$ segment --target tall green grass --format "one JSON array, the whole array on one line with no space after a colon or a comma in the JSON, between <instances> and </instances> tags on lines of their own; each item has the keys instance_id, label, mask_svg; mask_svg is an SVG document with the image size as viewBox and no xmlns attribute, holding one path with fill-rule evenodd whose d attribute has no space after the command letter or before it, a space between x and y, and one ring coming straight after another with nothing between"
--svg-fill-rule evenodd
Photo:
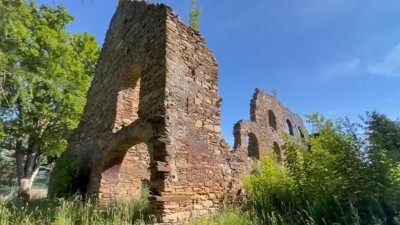
<instances>
[{"instance_id":1,"label":"tall green grass","mask_svg":"<svg viewBox=\"0 0 400 225\"><path fill-rule=\"evenodd\" d=\"M37 200L33 201L26 205L19 202L13 202L0 200L0 225L102 225L144 225L153 224L157 221L147 211L148 201L144 199L128 203L121 203L105 206L100 206L89 203L84 203L78 199L76 200L61 200L57 201ZM349 223L333 223L330 221L316 222L311 216L307 216L307 209L297 212L288 210L288 214L272 210L270 211L254 207L261 207L258 205L249 206L246 210L240 207L222 209L215 214L192 219L183 225L276 225L299 224L307 225L328 224L352 224L359 225L364 224L357 217L357 213L354 213L355 218ZM368 223L376 225L383 224L387 224L379 220L375 220Z\"/></svg>"},{"instance_id":2,"label":"tall green grass","mask_svg":"<svg viewBox=\"0 0 400 225\"><path fill-rule=\"evenodd\" d=\"M214 215L199 217L201 218L196 218L189 221L184 224L185 225L254 225L259 224L249 211L245 212L242 211L238 209L224 209Z\"/></svg>"},{"instance_id":3,"label":"tall green grass","mask_svg":"<svg viewBox=\"0 0 400 225\"><path fill-rule=\"evenodd\" d=\"M101 206L88 202L86 203L78 199L72 200L61 200L55 201L41 200L37 200L26 203L15 201L0 200L0 225L69 225L73 224L80 225L124 225L133 224L137 225L144 224L151 224L155 221L148 212L148 202L146 198L140 198L142 199L127 203L118 203L106 206Z\"/></svg>"}]
</instances>

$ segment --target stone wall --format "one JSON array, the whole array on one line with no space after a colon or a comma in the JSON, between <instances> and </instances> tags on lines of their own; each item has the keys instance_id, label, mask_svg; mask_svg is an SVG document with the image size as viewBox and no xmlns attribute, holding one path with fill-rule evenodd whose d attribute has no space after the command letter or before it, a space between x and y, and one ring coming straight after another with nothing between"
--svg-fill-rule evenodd
<instances>
[{"instance_id":1,"label":"stone wall","mask_svg":"<svg viewBox=\"0 0 400 225\"><path fill-rule=\"evenodd\" d=\"M241 120L234 125L234 135L235 141L234 146L234 150L237 154L245 156L247 154L247 158L254 158L258 159L268 152L275 152L279 160L284 160L284 156L281 150L281 148L284 143L282 135L284 133L291 136L296 140L300 141L307 138L307 133L301 118L300 116L292 112L275 98L259 89L256 90L250 105L250 120Z\"/></svg>"},{"instance_id":2,"label":"stone wall","mask_svg":"<svg viewBox=\"0 0 400 225\"><path fill-rule=\"evenodd\" d=\"M141 197L143 188L147 188L150 177L150 173L148 169L150 164L150 160L149 151L145 143L141 143L129 148L121 163L113 166L103 171L99 191L99 197L102 202L109 202L114 200L121 201L128 201L133 199L137 199Z\"/></svg>"},{"instance_id":3,"label":"stone wall","mask_svg":"<svg viewBox=\"0 0 400 225\"><path fill-rule=\"evenodd\" d=\"M259 159L268 153L276 153L277 159L283 163L285 159L282 149L284 142L284 134L291 136L301 144L302 139L307 139L308 135L300 116L292 112L274 97L257 88L250 103L250 120L241 120L234 125L233 133L234 137L234 145L232 150L229 155L229 162L233 175L232 187L230 192L235 194L244 193L239 179L241 175L252 172L254 165L254 161Z\"/></svg>"},{"instance_id":4,"label":"stone wall","mask_svg":"<svg viewBox=\"0 0 400 225\"><path fill-rule=\"evenodd\" d=\"M166 53L166 21L168 8L164 5L132 1L120 1L119 6L110 24L98 63L92 84L87 96L87 101L81 121L69 141L67 149L59 161L66 161L71 158L75 159L76 174L73 170L68 178L58 176L63 169L56 165L51 177L49 191L50 195L62 195L66 192L79 192L85 195L99 197L102 201L106 202L126 196L120 193L129 191L122 183L129 183L124 174L132 174L136 169L144 172L136 171L134 180L153 180L154 190L159 188L158 183L162 184L163 176L156 171L151 174L143 171L144 164L148 164L146 170L150 167L150 161L155 161L159 158L159 154L153 155L153 151L165 152L165 146L162 139L166 133L165 123ZM66 186L67 190L58 190L59 179L65 179L69 182L79 184ZM139 190L141 185L135 182L134 190ZM123 159L128 151L128 157ZM56 163L64 165L67 163Z\"/></svg>"},{"instance_id":5,"label":"stone wall","mask_svg":"<svg viewBox=\"0 0 400 225\"><path fill-rule=\"evenodd\" d=\"M170 11L167 18L167 49L166 66L167 70L166 79L166 113L168 117L166 124L168 131L168 142L166 146L169 164L171 170L165 184L165 188L161 200L165 203L160 207L166 215L164 221L175 221L199 215L208 214L216 210L223 195L228 189L231 177L229 176L230 168L225 157L230 151L221 138L220 115L219 107L221 100L218 94L218 73L217 64L211 51L207 49L204 39L195 31L189 28L177 19Z\"/></svg>"},{"instance_id":6,"label":"stone wall","mask_svg":"<svg viewBox=\"0 0 400 225\"><path fill-rule=\"evenodd\" d=\"M80 192L83 196L97 199L104 203L139 198L143 185L149 188L151 210L160 222L171 223L178 223L190 217L213 213L226 196L235 195L241 189L239 175L250 171L253 158L260 158L264 151L269 151L276 141L276 152L283 142L278 137L279 132L284 130L288 119L291 123L293 136L301 136L297 127L304 127L300 118L288 110L277 101L258 89L251 104L251 121L239 121L234 130L235 144L233 152L221 136L220 115L220 107L221 99L218 95L218 66L211 51L206 46L205 41L199 33L182 23L168 6L161 4L152 4L142 1L119 0L119 5L110 25L87 99L83 117L69 141L67 149L54 168L50 180L49 195L54 196ZM275 123L267 122L275 116ZM249 135L249 145L245 137ZM270 109L274 116L268 115Z\"/></svg>"}]
</instances>

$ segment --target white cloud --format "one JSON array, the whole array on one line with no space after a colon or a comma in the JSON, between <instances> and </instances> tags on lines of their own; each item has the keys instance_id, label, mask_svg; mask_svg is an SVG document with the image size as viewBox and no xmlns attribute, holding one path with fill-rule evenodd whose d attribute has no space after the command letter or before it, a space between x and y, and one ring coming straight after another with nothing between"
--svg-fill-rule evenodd
<instances>
[{"instance_id":1,"label":"white cloud","mask_svg":"<svg viewBox=\"0 0 400 225\"><path fill-rule=\"evenodd\" d=\"M400 76L400 43L397 45L387 53L385 55L382 60L381 60L377 63L366 67L366 72L373 75L377 75L381 76L392 77Z\"/></svg>"},{"instance_id":2,"label":"white cloud","mask_svg":"<svg viewBox=\"0 0 400 225\"><path fill-rule=\"evenodd\" d=\"M399 43L380 58L371 63L366 63L358 59L354 59L334 64L325 68L323 71L324 77L323 75L324 80L329 80L333 78L349 76L365 75L387 77L396 77L400 76L400 43Z\"/></svg>"},{"instance_id":3,"label":"white cloud","mask_svg":"<svg viewBox=\"0 0 400 225\"><path fill-rule=\"evenodd\" d=\"M324 76L325 79L330 79L336 77L350 76L358 74L360 69L360 60L358 59L353 59L348 61L335 64L330 66L325 69Z\"/></svg>"}]
</instances>

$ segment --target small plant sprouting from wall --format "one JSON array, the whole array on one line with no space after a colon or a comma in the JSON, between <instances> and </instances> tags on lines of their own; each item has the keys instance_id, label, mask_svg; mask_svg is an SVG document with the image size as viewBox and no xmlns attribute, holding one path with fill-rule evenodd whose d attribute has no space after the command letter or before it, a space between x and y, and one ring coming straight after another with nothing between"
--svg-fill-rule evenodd
<instances>
[{"instance_id":1,"label":"small plant sprouting from wall","mask_svg":"<svg viewBox=\"0 0 400 225\"><path fill-rule=\"evenodd\" d=\"M191 27L197 31L199 30L199 19L202 10L196 6L196 0L191 0L191 4L189 16L190 18L190 27Z\"/></svg>"},{"instance_id":2,"label":"small plant sprouting from wall","mask_svg":"<svg viewBox=\"0 0 400 225\"><path fill-rule=\"evenodd\" d=\"M276 89L272 89L271 92L271 94L276 100L278 96L278 93Z\"/></svg>"}]
</instances>

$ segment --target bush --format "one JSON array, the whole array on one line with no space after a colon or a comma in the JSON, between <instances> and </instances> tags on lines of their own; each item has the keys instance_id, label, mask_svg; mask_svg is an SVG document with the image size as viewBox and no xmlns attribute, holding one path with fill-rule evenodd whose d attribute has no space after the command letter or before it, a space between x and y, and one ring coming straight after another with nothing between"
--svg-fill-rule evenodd
<instances>
[{"instance_id":1,"label":"bush","mask_svg":"<svg viewBox=\"0 0 400 225\"><path fill-rule=\"evenodd\" d=\"M374 144L373 140L360 138L359 126L344 120L335 123L313 114L309 118L318 134L313 136L305 143L299 143L285 136L287 144L283 147L286 156L285 165L280 164L274 155L268 154L261 160L261 165L255 168L255 173L242 178L249 201L250 208L255 212L262 224L399 224L396 217L400 211L400 165L387 156L389 150L393 155L394 149L381 149L379 145ZM363 129L367 134L372 129L368 125L372 120L368 120Z\"/></svg>"},{"instance_id":2,"label":"bush","mask_svg":"<svg viewBox=\"0 0 400 225\"><path fill-rule=\"evenodd\" d=\"M262 158L260 163L255 170L257 172L251 175L245 176L242 179L248 198L250 199L251 207L264 220L271 217L274 217L273 214L278 212L279 215L283 215L292 211L296 211L298 210L293 208L296 207L295 198L295 192L294 181L289 172L289 170L279 163L276 156L272 154L268 154Z\"/></svg>"}]
</instances>

